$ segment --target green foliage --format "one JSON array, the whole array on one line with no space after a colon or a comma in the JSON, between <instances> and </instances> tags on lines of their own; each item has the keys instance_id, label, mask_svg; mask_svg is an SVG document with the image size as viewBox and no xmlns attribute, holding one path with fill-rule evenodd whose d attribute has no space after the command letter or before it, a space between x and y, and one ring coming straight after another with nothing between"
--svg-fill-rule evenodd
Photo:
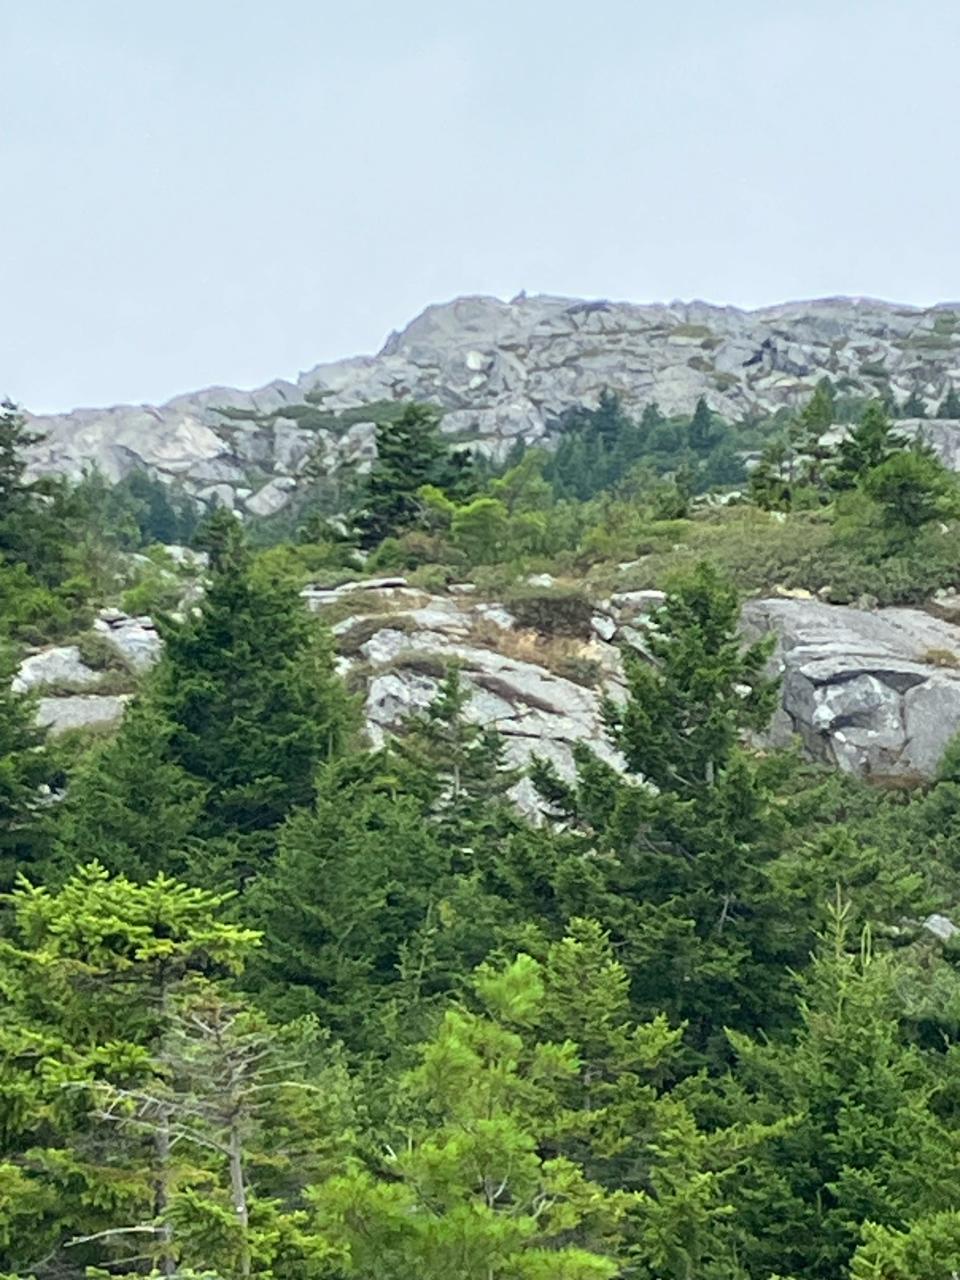
<instances>
[{"instance_id":1,"label":"green foliage","mask_svg":"<svg viewBox=\"0 0 960 1280\"><path fill-rule=\"evenodd\" d=\"M960 394L953 385L950 385L937 411L936 417L944 419L956 419L960 418Z\"/></svg>"},{"instance_id":2,"label":"green foliage","mask_svg":"<svg viewBox=\"0 0 960 1280\"><path fill-rule=\"evenodd\" d=\"M200 855L201 845L194 834L200 825L207 788L169 757L173 727L148 703L138 703L129 710L116 737L90 752L75 772L66 797L58 813L56 858L59 866L69 868L96 858L112 872L138 879L161 873L184 874Z\"/></svg>"},{"instance_id":3,"label":"green foliage","mask_svg":"<svg viewBox=\"0 0 960 1280\"><path fill-rule=\"evenodd\" d=\"M199 513L197 503L175 485L169 485L141 470L132 471L112 485L95 469L86 473L76 489L74 498L86 522L101 529L122 550L133 551L155 544L186 544L190 542L198 525Z\"/></svg>"},{"instance_id":4,"label":"green foliage","mask_svg":"<svg viewBox=\"0 0 960 1280\"><path fill-rule=\"evenodd\" d=\"M203 877L228 873L243 880L272 849L275 830L293 809L311 803L317 769L340 750L352 726L351 707L335 674L328 637L304 609L297 591L285 581L252 574L248 556L235 533L228 528L215 552L214 571L198 614L165 628L166 647L148 695L152 708L171 726L166 757L206 790L197 833L209 840L227 840L236 847L223 868L196 868Z\"/></svg>"},{"instance_id":5,"label":"green foliage","mask_svg":"<svg viewBox=\"0 0 960 1280\"><path fill-rule=\"evenodd\" d=\"M736 628L739 609L736 594L705 564L674 584L646 637L653 663L627 658L628 698L606 708L611 739L636 777L623 779L588 751L581 751L576 786L567 787L547 768L534 775L549 801L584 828L585 838L605 856L577 875L575 910L603 921L623 951L639 1008L647 1016L661 1009L690 1023L691 1041L704 1052L717 1053L721 1025L775 1025L786 1007L782 972L776 984L769 977L791 944L778 921L779 912L766 868L782 843L782 821L774 801L775 764L756 760L739 743L743 730L763 728L775 706L776 685L763 675L769 644L741 648ZM566 878L566 893L576 882Z\"/></svg>"},{"instance_id":6,"label":"green foliage","mask_svg":"<svg viewBox=\"0 0 960 1280\"><path fill-rule=\"evenodd\" d=\"M932 911L960 919L960 768L950 748L932 785L886 793L753 744L777 704L766 648L738 636L740 594L793 586L837 600L919 601L957 579L955 484L927 451L896 436L883 401L865 404L856 384L822 382L801 412L729 426L701 401L689 417L665 418L653 404L635 421L611 394L562 423L554 452L516 446L502 465L465 461L442 444L434 411L392 403L378 411L381 458L363 487L365 557L340 515L350 487L313 485L287 525L256 530L261 541L303 534L253 555L233 514L213 509L194 538L212 557L205 597L185 621L162 621L167 651L114 734L84 748L43 743L30 699L10 692L11 652L0 681L0 837L6 886L29 868L0 914L0 1274L44 1280L441 1278L703 1280L946 1280L959 1268L960 999L956 941L939 942L921 923ZM532 796L507 739L478 724L467 678L428 655L412 660L434 702L377 751L359 749L354 710L334 669L331 641L301 605L301 586L327 573L340 580L384 567L415 567L414 584L436 591L469 573L482 599L503 601L520 623L509 653L533 653L556 673L599 683L591 622L595 600L631 588L667 586L665 607L638 624L616 700L604 705L609 750L579 747L572 779L539 764L533 775L552 814L535 826L512 803ZM5 634L30 643L79 631L94 602L166 611L182 584L154 550L134 579L123 551L173 534L180 496L140 475L113 487L92 473L78 486L32 485L20 464L25 425L11 408L0 423L0 606ZM363 642L387 617L383 605L336 637L358 680ZM742 452L763 453L746 497L726 505L696 496L706 487L740 485ZM332 414L317 391L291 416L334 432L371 408ZM371 611L370 591L342 601L333 617ZM99 670L115 661L81 635L81 652ZM860 420L839 446L822 443L827 427Z\"/></svg>"},{"instance_id":7,"label":"green foliage","mask_svg":"<svg viewBox=\"0 0 960 1280\"><path fill-rule=\"evenodd\" d=\"M701 397L690 420L666 420L655 403L647 406L637 423L624 410L617 396L604 390L596 410L577 409L566 414L559 424L561 432L556 449L545 465L544 474L558 497L588 500L601 491L616 488L642 463L659 475L671 475L684 467L689 474L690 492L702 491L714 485L738 484L744 477L743 466L735 451L735 433L712 412Z\"/></svg>"},{"instance_id":8,"label":"green foliage","mask_svg":"<svg viewBox=\"0 0 960 1280\"><path fill-rule=\"evenodd\" d=\"M34 724L34 706L32 700L11 690L10 683L18 666L9 653L0 652L0 891L7 891L12 888L18 874L29 869L42 858L47 843L42 815L41 787L49 787L55 776L55 769L44 748L44 735Z\"/></svg>"},{"instance_id":9,"label":"green foliage","mask_svg":"<svg viewBox=\"0 0 960 1280\"><path fill-rule=\"evenodd\" d=\"M894 432L889 418L881 403L873 400L865 409L861 422L839 443L836 462L831 474L831 483L838 489L851 488L871 471L885 463L892 455L907 447L905 438Z\"/></svg>"},{"instance_id":10,"label":"green foliage","mask_svg":"<svg viewBox=\"0 0 960 1280\"><path fill-rule=\"evenodd\" d=\"M424 486L435 486L460 499L471 493L472 485L469 454L449 452L439 437L439 412L429 405L409 404L398 417L377 424L377 457L364 484L359 508L354 517L362 546L370 547L418 523L422 510L420 493Z\"/></svg>"},{"instance_id":11,"label":"green foliage","mask_svg":"<svg viewBox=\"0 0 960 1280\"><path fill-rule=\"evenodd\" d=\"M733 1037L746 1080L754 1086L761 1106L793 1118L782 1137L770 1143L767 1157L749 1177L751 1200L762 1187L764 1230L748 1245L758 1274L775 1265L797 1275L828 1279L844 1273L858 1244L863 1222L900 1231L910 1219L945 1209L950 1197L946 1189L960 1156L955 1135L944 1133L933 1103L941 1066L904 1041L897 1020L897 966L892 957L876 953L867 932L855 953L848 950L847 905L838 901L811 967L801 983L801 1025L791 1045L751 1044L743 1037Z\"/></svg>"},{"instance_id":12,"label":"green foliage","mask_svg":"<svg viewBox=\"0 0 960 1280\"><path fill-rule=\"evenodd\" d=\"M958 511L958 490L955 478L931 455L922 451L902 450L872 469L863 478L862 487L865 494L879 505L883 525L901 535L911 535L933 519L954 517Z\"/></svg>"},{"instance_id":13,"label":"green foliage","mask_svg":"<svg viewBox=\"0 0 960 1280\"><path fill-rule=\"evenodd\" d=\"M507 1028L512 1023L528 1024L542 996L542 985L531 957L521 956L503 972L482 974L476 986L487 1013L448 1010L435 1036L423 1046L419 1064L400 1081L398 1138L388 1143L376 1169L358 1168L313 1190L317 1226L347 1251L346 1275L399 1279L411 1275L437 1280L456 1274L467 1280L514 1276L535 1280L564 1276L568 1280L612 1280L621 1270L614 1254L622 1237L624 1220L639 1198L622 1191L609 1192L584 1176L576 1162L562 1155L544 1156L556 1127L562 1087L578 1073L575 1044L539 1041Z\"/></svg>"}]
</instances>

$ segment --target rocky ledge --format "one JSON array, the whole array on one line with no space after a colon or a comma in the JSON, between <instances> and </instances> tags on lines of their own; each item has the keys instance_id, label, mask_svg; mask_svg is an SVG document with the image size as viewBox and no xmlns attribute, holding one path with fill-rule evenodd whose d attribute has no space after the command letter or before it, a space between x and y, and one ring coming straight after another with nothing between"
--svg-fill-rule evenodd
<instances>
[{"instance_id":1,"label":"rocky ledge","mask_svg":"<svg viewBox=\"0 0 960 1280\"><path fill-rule=\"evenodd\" d=\"M518 607L479 599L471 583L455 584L443 595L417 590L400 577L307 587L302 594L308 608L332 625L341 675L362 695L368 739L376 746L432 701L449 666L456 664L469 694L468 717L503 734L508 764L522 768L535 756L549 759L564 777L572 776L574 746L583 742L616 767L623 763L604 735L601 700L624 697L622 647L640 649L663 596L658 591L626 591L593 603L579 635L549 636L523 625ZM767 740L783 746L798 736L812 757L861 776L919 782L934 776L947 743L960 731L960 627L948 618L960 612L960 599L934 602L943 617L918 609L893 608L870 611L799 598L748 601L742 614L745 638L774 634L777 642L770 668L783 676L782 703ZM14 688L40 694L39 719L53 731L110 725L121 716L131 689L85 662L77 645L48 648L23 660ZM104 611L96 629L134 678L157 658L161 643L149 620ZM518 786L517 799L531 813L537 806L528 782ZM539 579L530 585L548 591L553 583Z\"/></svg>"}]
</instances>

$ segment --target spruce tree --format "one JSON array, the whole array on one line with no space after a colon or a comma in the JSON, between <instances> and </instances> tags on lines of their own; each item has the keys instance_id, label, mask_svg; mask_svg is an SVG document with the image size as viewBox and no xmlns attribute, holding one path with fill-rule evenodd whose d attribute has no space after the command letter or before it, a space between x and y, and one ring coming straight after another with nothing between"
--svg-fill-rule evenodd
<instances>
[{"instance_id":1,"label":"spruce tree","mask_svg":"<svg viewBox=\"0 0 960 1280\"><path fill-rule=\"evenodd\" d=\"M951 383L936 413L938 418L955 420L960 419L960 395Z\"/></svg>"},{"instance_id":2,"label":"spruce tree","mask_svg":"<svg viewBox=\"0 0 960 1280\"><path fill-rule=\"evenodd\" d=\"M623 778L584 747L578 751L578 777L572 789L541 768L535 775L548 800L580 827L588 847L601 849L606 856L591 863L567 861L557 872L577 914L594 917L610 929L630 973L638 1013L645 1018L660 1010L690 1023L690 1043L702 1052L723 1054L722 1026L772 1025L789 1011L782 966L803 942L780 911L767 868L782 844L782 815L775 801L776 760L756 759L741 743L742 734L765 726L776 704L777 686L764 675L769 643L743 647L737 630L739 609L736 592L705 564L692 574L674 581L646 639L653 663L627 655L628 700L607 707L609 734L634 777Z\"/></svg>"},{"instance_id":3,"label":"spruce tree","mask_svg":"<svg viewBox=\"0 0 960 1280\"><path fill-rule=\"evenodd\" d=\"M48 840L48 825L44 819L43 787L48 792L57 772L44 748L45 735L35 724L35 707L33 699L11 689L11 682L18 667L12 653L0 651L0 891L7 892L13 888L18 873L28 871L45 856Z\"/></svg>"},{"instance_id":4,"label":"spruce tree","mask_svg":"<svg viewBox=\"0 0 960 1280\"><path fill-rule=\"evenodd\" d=\"M836 414L835 397L829 377L824 377L818 383L811 399L798 416L791 434L797 449L804 457L802 471L805 481L820 488L824 480L826 465L833 456L833 449L823 442L823 437L833 424Z\"/></svg>"},{"instance_id":5,"label":"spruce tree","mask_svg":"<svg viewBox=\"0 0 960 1280\"><path fill-rule=\"evenodd\" d=\"M352 707L334 670L331 644L319 624L308 615L294 585L278 577L254 572L247 551L227 539L197 615L165 627L166 647L149 692L150 707L170 725L168 758L205 790L204 808L195 833L204 839L226 841L225 866L195 869L202 878L234 874L240 882L256 872L273 850L276 829L293 810L312 803L317 769L340 751L353 723Z\"/></svg>"},{"instance_id":6,"label":"spruce tree","mask_svg":"<svg viewBox=\"0 0 960 1280\"><path fill-rule=\"evenodd\" d=\"M908 443L905 437L894 431L889 417L881 402L874 400L869 403L864 411L860 422L838 445L836 461L829 478L833 487L841 490L853 488L872 469L879 466L894 454L906 448Z\"/></svg>"},{"instance_id":7,"label":"spruce tree","mask_svg":"<svg viewBox=\"0 0 960 1280\"><path fill-rule=\"evenodd\" d=\"M410 941L420 930L442 928L438 913L449 878L450 854L437 839L417 797L403 793L402 774L388 752L340 759L321 771L315 808L295 814L280 832L278 857L249 893L251 918L264 933L265 946L251 968L250 981L273 1008L289 1016L315 1012L351 1048L375 1054L383 1044L385 1012L391 1001L401 998L402 962ZM448 990L447 976L424 970L410 1000Z\"/></svg>"},{"instance_id":8,"label":"spruce tree","mask_svg":"<svg viewBox=\"0 0 960 1280\"><path fill-rule=\"evenodd\" d=\"M702 455L709 452L715 446L719 434L714 423L714 417L707 404L705 399L702 395L698 400L689 427L689 439L690 447L697 453Z\"/></svg>"},{"instance_id":9,"label":"spruce tree","mask_svg":"<svg viewBox=\"0 0 960 1280\"><path fill-rule=\"evenodd\" d=\"M397 419L386 421L377 425L377 456L364 485L355 522L362 546L371 547L415 524L420 514L419 490L424 486L433 484L459 498L466 497L469 489L468 464L463 460L451 460L439 434L439 412L431 406L423 404L409 404Z\"/></svg>"},{"instance_id":10,"label":"spruce tree","mask_svg":"<svg viewBox=\"0 0 960 1280\"><path fill-rule=\"evenodd\" d=\"M5 1084L0 1094L0 1185L5 1184L4 1170L17 1170L19 1211L9 1218L0 1199L0 1271L29 1277L40 1266L70 1277L88 1274L86 1267L107 1266L112 1274L125 1256L142 1254L144 1237L163 1251L165 1235L155 1216L164 1204L164 1147L136 1132L122 1139L102 1132L95 1115L106 1090L140 1087L156 1078L152 1055L164 1031L172 998L191 975L236 973L257 936L222 919L225 897L200 891L161 876L142 886L109 874L94 862L75 872L57 892L22 882L12 896L12 925L0 943L0 1056ZM132 1233L129 1224L151 1224Z\"/></svg>"},{"instance_id":11,"label":"spruce tree","mask_svg":"<svg viewBox=\"0 0 960 1280\"><path fill-rule=\"evenodd\" d=\"M900 1025L905 973L894 957L876 950L868 929L858 939L849 933L849 904L837 899L811 965L799 982L800 1025L790 1044L776 1044L731 1034L748 1094L765 1118L786 1120L782 1134L770 1142L762 1158L749 1166L733 1196L739 1202L749 1274L767 1275L769 1271L824 1280L847 1274L865 1222L900 1232L915 1218L956 1206L955 1172L960 1166L960 1144L955 1126L945 1126L937 1108L938 1077L943 1077L944 1057L926 1054L905 1040Z\"/></svg>"},{"instance_id":12,"label":"spruce tree","mask_svg":"<svg viewBox=\"0 0 960 1280\"><path fill-rule=\"evenodd\" d=\"M424 713L407 722L396 749L405 766L405 790L420 797L440 838L471 865L482 863L494 845L519 823L507 794L519 775L507 767L504 759L505 745L501 735L470 720L466 714L471 696L455 666L447 672L437 696Z\"/></svg>"},{"instance_id":13,"label":"spruce tree","mask_svg":"<svg viewBox=\"0 0 960 1280\"><path fill-rule=\"evenodd\" d=\"M61 875L95 857L110 871L139 881L163 872L182 876L192 865L202 864L202 843L195 834L201 822L207 785L194 778L168 756L173 727L149 702L139 701L129 709L116 736L83 759L70 781L65 799L57 809L55 858Z\"/></svg>"},{"instance_id":14,"label":"spruce tree","mask_svg":"<svg viewBox=\"0 0 960 1280\"><path fill-rule=\"evenodd\" d=\"M563 1127L562 1089L579 1071L575 1043L540 1040L532 1029L544 991L535 961L521 955L503 970L482 972L474 981L483 1012L453 1006L420 1050L418 1065L401 1078L388 1128L390 1140L363 1165L312 1188L313 1230L347 1251L353 1276L381 1280L488 1280L492 1276L522 1276L526 1280L614 1280L626 1263L625 1232L627 1216L642 1205L640 1194L607 1190L589 1179L574 1159L554 1154L557 1134Z\"/></svg>"}]
</instances>

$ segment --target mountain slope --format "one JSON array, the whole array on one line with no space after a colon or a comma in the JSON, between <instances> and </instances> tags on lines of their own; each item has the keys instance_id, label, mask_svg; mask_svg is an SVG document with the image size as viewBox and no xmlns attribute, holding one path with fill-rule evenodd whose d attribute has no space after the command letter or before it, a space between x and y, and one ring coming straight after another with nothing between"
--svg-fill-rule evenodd
<instances>
[{"instance_id":1,"label":"mountain slope","mask_svg":"<svg viewBox=\"0 0 960 1280\"><path fill-rule=\"evenodd\" d=\"M575 404L594 404L604 387L616 391L631 408L656 400L667 414L689 412L700 396L730 421L803 403L818 378L829 372L841 391L866 394L889 388L902 399L917 391L931 408L960 380L960 303L920 309L867 299L839 298L791 303L750 311L698 302L644 305L522 295L508 303L490 297L467 297L430 307L387 341L379 353L320 365L291 382L278 380L252 392L216 387L176 397L162 406L116 406L32 419L46 439L32 451L33 470L76 475L93 462L112 479L138 467L182 481L191 492L263 515L282 508L307 458L314 455L327 470L371 456L373 425L359 421L344 432L306 430L282 416L283 407L301 402L305 393L327 390L324 408L346 409L377 401L411 398L433 401L445 408L444 429L500 457L519 436L529 441L545 438L558 415ZM269 424L227 420L217 408L277 415Z\"/></svg>"}]
</instances>

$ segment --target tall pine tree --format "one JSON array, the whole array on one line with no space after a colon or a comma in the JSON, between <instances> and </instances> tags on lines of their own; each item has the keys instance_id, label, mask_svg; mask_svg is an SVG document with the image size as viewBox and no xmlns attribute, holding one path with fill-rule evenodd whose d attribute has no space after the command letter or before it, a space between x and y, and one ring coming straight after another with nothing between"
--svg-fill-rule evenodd
<instances>
[{"instance_id":1,"label":"tall pine tree","mask_svg":"<svg viewBox=\"0 0 960 1280\"><path fill-rule=\"evenodd\" d=\"M166 648L149 693L150 706L170 725L168 758L205 789L205 803L195 834L205 839L225 841L227 867L196 868L203 879L226 873L243 880L256 872L274 848L276 829L293 810L312 803L317 769L340 751L353 725L352 706L334 669L332 647L320 625L308 615L294 586L282 578L252 572L247 552L232 543L214 572L197 615L165 627Z\"/></svg>"}]
</instances>

